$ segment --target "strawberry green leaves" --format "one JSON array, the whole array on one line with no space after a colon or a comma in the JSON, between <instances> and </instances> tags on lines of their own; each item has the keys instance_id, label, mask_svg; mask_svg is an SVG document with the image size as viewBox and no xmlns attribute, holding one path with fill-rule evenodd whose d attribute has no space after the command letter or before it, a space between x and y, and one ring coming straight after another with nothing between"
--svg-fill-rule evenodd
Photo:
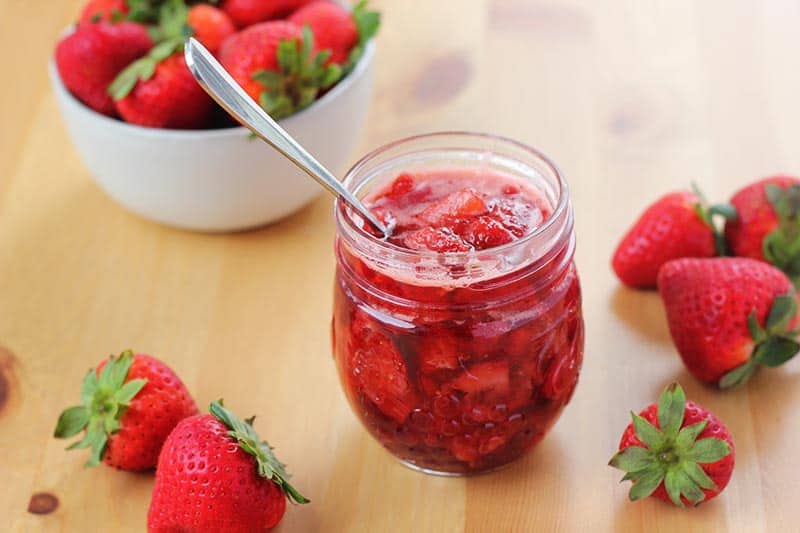
<instances>
[{"instance_id":1,"label":"strawberry green leaves","mask_svg":"<svg viewBox=\"0 0 800 533\"><path fill-rule=\"evenodd\" d=\"M285 40L278 45L277 56L280 71L260 70L253 73L252 79L262 84L264 90L261 94L259 104L275 119L283 118L307 107L315 101L320 90L328 88L340 80L343 73L341 66L334 64L326 65L331 53L327 50L314 54L314 40L313 33L309 27L304 26L301 41Z\"/></svg>"},{"instance_id":2,"label":"strawberry green leaves","mask_svg":"<svg viewBox=\"0 0 800 533\"><path fill-rule=\"evenodd\" d=\"M99 377L94 369L89 370L83 381L81 393L81 405L68 408L59 417L54 433L55 438L69 438L85 430L83 438L66 449L76 449L91 448L91 454L86 466L95 466L103 459L109 436L117 432L121 428L119 420L130 403L148 382L143 379L126 380L135 355L130 351L126 351L116 358L112 356L103 368Z\"/></svg>"},{"instance_id":3,"label":"strawberry green leaves","mask_svg":"<svg viewBox=\"0 0 800 533\"><path fill-rule=\"evenodd\" d=\"M354 7L352 11L352 16L357 28L359 37L358 43L351 51L347 61L343 68L345 74L353 70L362 56L367 43L376 35L379 29L381 20L380 13L373 11L369 11L367 5L367 0L361 0Z\"/></svg>"},{"instance_id":4,"label":"strawberry green leaves","mask_svg":"<svg viewBox=\"0 0 800 533\"><path fill-rule=\"evenodd\" d=\"M129 11L126 18L131 21L135 22L144 23L155 22L158 18L159 8L163 1L159 0L127 0Z\"/></svg>"},{"instance_id":5,"label":"strawberry green leaves","mask_svg":"<svg viewBox=\"0 0 800 533\"><path fill-rule=\"evenodd\" d=\"M632 414L632 424L637 437L644 446L629 446L613 456L608 465L626 471L623 481L634 481L628 496L633 502L653 494L662 483L671 501L682 508L685 500L695 505L705 500L704 490L714 490L718 488L700 465L716 463L729 455L732 451L730 445L722 439L711 437L697 440L707 426L707 420L683 427L686 404L685 393L679 384L675 383L666 388L658 400L658 428L639 415Z\"/></svg>"},{"instance_id":6,"label":"strawberry green leaves","mask_svg":"<svg viewBox=\"0 0 800 533\"><path fill-rule=\"evenodd\" d=\"M54 436L58 438L68 438L77 434L87 426L90 420L89 409L82 405L71 407L62 412L57 423Z\"/></svg>"},{"instance_id":7,"label":"strawberry green leaves","mask_svg":"<svg viewBox=\"0 0 800 533\"><path fill-rule=\"evenodd\" d=\"M720 388L725 389L736 387L745 383L760 365L771 367L777 367L794 357L800 350L800 344L795 340L796 332L787 329L799 311L794 292L790 291L786 294L777 296L773 301L766 322L766 327L762 327L757 321L755 310L749 314L747 322L748 328L755 345L752 355L748 361L732 370L723 376L719 383Z\"/></svg>"},{"instance_id":8,"label":"strawberry green leaves","mask_svg":"<svg viewBox=\"0 0 800 533\"><path fill-rule=\"evenodd\" d=\"M255 457L259 475L276 483L284 492L292 503L301 504L309 504L310 500L306 498L289 483L290 476L286 470L286 465L280 462L275 455L272 448L266 441L262 441L252 426L255 417L243 421L224 406L222 400L210 404L210 413L230 429L229 436L235 439L243 451Z\"/></svg>"},{"instance_id":9,"label":"strawberry green leaves","mask_svg":"<svg viewBox=\"0 0 800 533\"><path fill-rule=\"evenodd\" d=\"M764 192L779 220L778 227L768 234L762 242L762 249L765 259L785 272L797 286L800 281L800 185L792 185L784 189L773 183L764 185Z\"/></svg>"},{"instance_id":10,"label":"strawberry green leaves","mask_svg":"<svg viewBox=\"0 0 800 533\"><path fill-rule=\"evenodd\" d=\"M177 37L164 41L153 47L147 55L135 61L123 70L108 87L108 93L116 100L120 100L126 97L133 89L139 81L145 81L150 79L154 74L158 63L168 58L184 44L184 37Z\"/></svg>"},{"instance_id":11,"label":"strawberry green leaves","mask_svg":"<svg viewBox=\"0 0 800 533\"><path fill-rule=\"evenodd\" d=\"M683 424L686 398L683 390L676 382L666 389L659 401L657 414L659 423L664 435L675 438ZM639 435L637 430L637 436Z\"/></svg>"},{"instance_id":12,"label":"strawberry green leaves","mask_svg":"<svg viewBox=\"0 0 800 533\"><path fill-rule=\"evenodd\" d=\"M165 60L182 48L186 39L194 34L187 22L189 10L183 0L168 0L160 6L158 18L158 25L151 28L150 33L155 44L148 54L133 62L120 72L108 87L107 92L115 100L120 100L126 97L134 88L139 81L146 81L152 78L159 63ZM152 7L147 9L156 9Z\"/></svg>"}]
</instances>

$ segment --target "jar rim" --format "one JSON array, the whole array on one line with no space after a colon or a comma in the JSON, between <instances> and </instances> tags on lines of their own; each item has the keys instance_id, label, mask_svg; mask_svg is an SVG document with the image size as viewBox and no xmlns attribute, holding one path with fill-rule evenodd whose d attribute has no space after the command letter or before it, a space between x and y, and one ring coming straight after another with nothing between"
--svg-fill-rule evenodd
<instances>
[{"instance_id":1,"label":"jar rim","mask_svg":"<svg viewBox=\"0 0 800 533\"><path fill-rule=\"evenodd\" d=\"M486 253L501 255L505 252L524 246L543 234L548 233L555 224L562 219L569 206L569 189L563 174L557 164L548 156L536 148L502 135L466 130L432 132L405 137L380 146L363 156L347 172L343 180L343 185L356 195L359 188L370 182L376 176L368 176L357 184L356 178L361 170L369 163L381 155L399 146L416 141L431 140L449 137L461 137L476 140L482 139L503 143L527 153L544 164L555 178L557 185L557 202L550 217L532 231L518 239L502 245L482 250L472 250L461 252L441 252L429 250L412 250L398 246L365 230L353 217L354 212L338 197L334 204L334 214L339 230L345 229L353 232L359 237L387 252L411 259L432 259L445 257L455 262L468 261L479 254Z\"/></svg>"}]
</instances>

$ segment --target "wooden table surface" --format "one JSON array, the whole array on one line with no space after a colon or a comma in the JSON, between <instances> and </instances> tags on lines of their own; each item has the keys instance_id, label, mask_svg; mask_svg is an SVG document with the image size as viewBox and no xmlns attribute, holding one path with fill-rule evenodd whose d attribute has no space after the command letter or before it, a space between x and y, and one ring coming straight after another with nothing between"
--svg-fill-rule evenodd
<instances>
[{"instance_id":1,"label":"wooden table surface","mask_svg":"<svg viewBox=\"0 0 800 533\"><path fill-rule=\"evenodd\" d=\"M399 465L358 425L340 389L329 347L333 262L331 204L325 197L285 221L258 231L224 236L193 234L160 227L124 212L94 186L68 139L47 82L45 66L57 34L77 13L80 0L0 0L0 38L4 81L0 87L0 489L0 531L143 531L153 477L82 467L85 457L50 437L59 409L76 401L80 377L103 356L130 347L159 356L175 367L202 406L221 396L240 414L258 413L257 427L273 442L314 504L289 509L279 531L797 531L799 518L800 360L756 377L745 389L723 394L701 386L685 372L670 341L660 300L655 294L621 289L607 266L615 241L642 206L663 192L698 181L713 198L725 199L739 186L768 172L800 172L800 67L797 33L800 5L796 0L744 1L428 0L376 1L386 19L379 41L377 91L359 153L408 134L445 129L471 129L502 133L540 148L559 162L571 184L577 221L579 270L582 276L587 334L584 370L574 399L549 437L522 461L499 473L465 479L445 479L418 474ZM606 466L632 409L644 406L675 378L683 383L690 397L712 409L730 426L737 444L737 470L724 496L696 510L684 511L653 501L629 504L618 472ZM32 494L45 493L33 506L45 515L28 512Z\"/></svg>"}]
</instances>

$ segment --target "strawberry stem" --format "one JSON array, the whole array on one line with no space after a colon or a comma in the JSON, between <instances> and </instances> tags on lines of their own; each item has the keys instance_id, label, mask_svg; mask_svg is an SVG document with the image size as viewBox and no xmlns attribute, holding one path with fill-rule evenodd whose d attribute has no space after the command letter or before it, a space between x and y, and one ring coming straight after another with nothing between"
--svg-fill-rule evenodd
<instances>
[{"instance_id":1,"label":"strawberry stem","mask_svg":"<svg viewBox=\"0 0 800 533\"><path fill-rule=\"evenodd\" d=\"M340 80L343 72L340 66L334 63L326 65L331 52L327 50L314 54L314 34L308 26L304 26L300 42L288 38L280 42L277 51L279 70L260 70L253 73L252 79L259 82L264 88L258 103L275 119L284 118L311 105L316 99L320 90L328 88Z\"/></svg>"},{"instance_id":2,"label":"strawberry stem","mask_svg":"<svg viewBox=\"0 0 800 533\"><path fill-rule=\"evenodd\" d=\"M736 208L730 204L715 204L708 207L708 203L705 196L696 184L692 182L692 188L699 201L695 206L695 210L698 216L712 231L714 238L716 252L718 256L723 257L729 255L726 242L723 231L724 221L731 220L735 220L738 216ZM715 219L719 217L723 218L723 223L717 223Z\"/></svg>"},{"instance_id":3,"label":"strawberry stem","mask_svg":"<svg viewBox=\"0 0 800 533\"><path fill-rule=\"evenodd\" d=\"M262 441L252 426L255 416L243 421L223 405L221 398L218 402L211 402L209 412L229 429L228 435L237 441L241 449L256 458L258 475L274 482L283 490L290 502L298 504L307 504L311 501L305 497L294 487L289 482L290 476L286 470L286 465L280 462L275 455L272 448L266 441Z\"/></svg>"},{"instance_id":4,"label":"strawberry stem","mask_svg":"<svg viewBox=\"0 0 800 533\"><path fill-rule=\"evenodd\" d=\"M797 315L798 307L794 291L791 290L787 293L776 297L773 301L764 328L758 323L754 309L748 316L747 324L751 337L755 343L751 357L744 363L725 374L721 379L718 385L723 389L735 388L747 382L759 365L771 367L779 366L791 359L800 351L800 344L796 340L796 330L789 329L789 325Z\"/></svg>"}]
</instances>

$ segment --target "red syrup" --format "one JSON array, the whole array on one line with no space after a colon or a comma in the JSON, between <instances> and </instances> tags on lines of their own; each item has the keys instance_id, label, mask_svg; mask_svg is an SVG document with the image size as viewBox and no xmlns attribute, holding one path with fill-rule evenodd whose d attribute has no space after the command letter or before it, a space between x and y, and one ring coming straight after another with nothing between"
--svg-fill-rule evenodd
<instances>
[{"instance_id":1,"label":"red syrup","mask_svg":"<svg viewBox=\"0 0 800 533\"><path fill-rule=\"evenodd\" d=\"M555 206L531 183L506 173L483 169L454 168L399 174L387 185L364 198L369 208L394 229L384 248L394 248L402 265L395 269L390 261L379 260L340 233L336 243L337 262L333 330L333 353L350 404L369 432L389 451L407 464L435 473L468 474L492 470L516 460L544 437L573 395L582 361L584 338L579 280L571 257L575 248L570 211L555 213ZM568 222L541 256L516 268L503 268L503 258L525 256L525 249L534 245L537 231L555 216ZM463 281L478 253L494 254L498 257L496 273L483 262L483 276Z\"/></svg>"}]
</instances>

